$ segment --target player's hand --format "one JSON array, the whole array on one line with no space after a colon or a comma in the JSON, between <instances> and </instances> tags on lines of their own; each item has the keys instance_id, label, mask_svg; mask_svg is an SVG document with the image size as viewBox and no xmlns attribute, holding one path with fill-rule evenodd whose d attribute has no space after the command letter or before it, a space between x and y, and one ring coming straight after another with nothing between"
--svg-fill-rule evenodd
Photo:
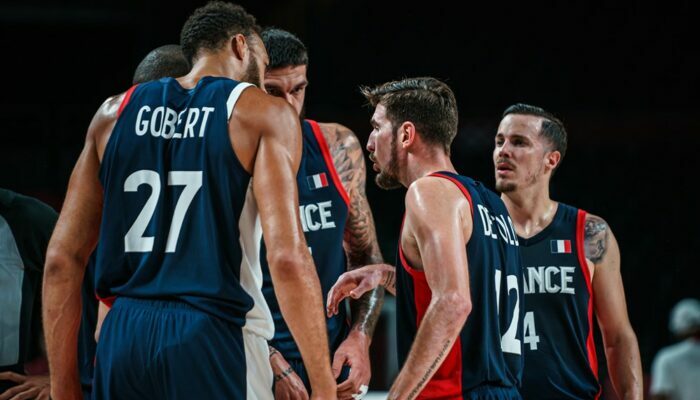
<instances>
[{"instance_id":1,"label":"player's hand","mask_svg":"<svg viewBox=\"0 0 700 400\"><path fill-rule=\"evenodd\" d=\"M338 313L338 304L347 297L351 297L357 299L367 292L375 288L380 285L383 277L383 272L379 267L385 264L373 264L346 272L341 275L330 290L327 297L327 316L330 317Z\"/></svg>"},{"instance_id":2,"label":"player's hand","mask_svg":"<svg viewBox=\"0 0 700 400\"><path fill-rule=\"evenodd\" d=\"M275 354L271 355L270 360L274 376L274 394L276 400L310 400L303 382L299 376L294 371L289 364L279 352L275 352Z\"/></svg>"},{"instance_id":3,"label":"player's hand","mask_svg":"<svg viewBox=\"0 0 700 400\"><path fill-rule=\"evenodd\" d=\"M49 375L23 375L12 372L0 372L0 380L7 380L17 383L18 385L7 390L0 395L0 400L18 400L31 399L48 400L50 393L50 382Z\"/></svg>"},{"instance_id":4,"label":"player's hand","mask_svg":"<svg viewBox=\"0 0 700 400\"><path fill-rule=\"evenodd\" d=\"M332 365L332 371L336 380L340 374L344 364L350 367L349 377L338 385L337 392L339 400L359 400L366 394L371 375L371 370L369 356L369 349L370 341L366 334L353 330L350 334L341 344L335 352Z\"/></svg>"}]
</instances>

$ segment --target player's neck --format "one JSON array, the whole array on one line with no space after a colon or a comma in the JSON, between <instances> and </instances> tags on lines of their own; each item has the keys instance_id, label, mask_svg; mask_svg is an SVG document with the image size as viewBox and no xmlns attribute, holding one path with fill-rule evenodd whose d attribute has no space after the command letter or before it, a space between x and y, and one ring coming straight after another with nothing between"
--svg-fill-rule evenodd
<instances>
[{"instance_id":1,"label":"player's neck","mask_svg":"<svg viewBox=\"0 0 700 400\"><path fill-rule=\"evenodd\" d=\"M205 76L218 77L222 77L239 80L244 74L243 66L238 66L230 62L230 58L217 54L208 54L200 57L187 75L177 79L181 86L190 89L196 86L200 79Z\"/></svg>"},{"instance_id":2,"label":"player's neck","mask_svg":"<svg viewBox=\"0 0 700 400\"><path fill-rule=\"evenodd\" d=\"M435 172L441 171L456 172L456 171L448 155L443 152L436 152L429 154L409 154L407 158L406 174L402 180L405 187L409 186L416 180Z\"/></svg>"},{"instance_id":3,"label":"player's neck","mask_svg":"<svg viewBox=\"0 0 700 400\"><path fill-rule=\"evenodd\" d=\"M504 202L513 221L518 236L525 238L530 238L545 229L552 221L556 212L558 203L550 199L548 186L533 185L533 186L516 190L511 192L503 193L501 197Z\"/></svg>"}]
</instances>

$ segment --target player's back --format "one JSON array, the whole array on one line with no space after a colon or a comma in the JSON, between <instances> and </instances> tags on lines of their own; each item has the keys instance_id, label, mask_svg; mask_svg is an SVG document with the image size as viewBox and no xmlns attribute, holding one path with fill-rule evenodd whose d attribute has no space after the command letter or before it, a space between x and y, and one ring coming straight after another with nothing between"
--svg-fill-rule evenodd
<instances>
[{"instance_id":1,"label":"player's back","mask_svg":"<svg viewBox=\"0 0 700 400\"><path fill-rule=\"evenodd\" d=\"M519 238L525 273L525 298L524 337L525 364L522 392L525 399L592 399L598 397L600 390L597 377L597 360L593 335L593 298L590 275L585 257L584 228L586 212L559 202L553 220L545 229L529 239Z\"/></svg>"},{"instance_id":2,"label":"player's back","mask_svg":"<svg viewBox=\"0 0 700 400\"><path fill-rule=\"evenodd\" d=\"M271 320L260 290L259 244L261 232L249 174L240 163L233 150L229 133L229 120L237 99L248 85L224 78L204 77L191 89L184 89L175 79L166 78L136 86L125 95L116 124L105 149L99 176L104 189L104 203L99 245L97 250L96 289L99 296L178 300L198 309L253 330L266 337L272 334Z\"/></svg>"},{"instance_id":3,"label":"player's back","mask_svg":"<svg viewBox=\"0 0 700 400\"><path fill-rule=\"evenodd\" d=\"M507 209L499 197L480 183L469 178L448 172L439 172L431 175L453 181L468 199L471 209L473 223L472 234L466 246L469 274L472 310L452 349L419 397L426 399L453 399L488 393L492 390L506 389L505 393L516 397L522 368L521 344L522 330L522 273L517 239ZM409 266L399 245L399 259L402 266L397 267L397 304L399 340L399 363L404 364L421 320L430 302L431 294L424 273Z\"/></svg>"}]
</instances>

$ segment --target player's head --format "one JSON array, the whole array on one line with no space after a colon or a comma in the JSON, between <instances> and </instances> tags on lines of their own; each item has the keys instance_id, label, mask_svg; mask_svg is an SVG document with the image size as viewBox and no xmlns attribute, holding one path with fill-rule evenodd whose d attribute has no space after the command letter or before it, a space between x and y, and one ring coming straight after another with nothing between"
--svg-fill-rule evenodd
<instances>
[{"instance_id":1,"label":"player's head","mask_svg":"<svg viewBox=\"0 0 700 400\"><path fill-rule=\"evenodd\" d=\"M504 112L496 135L493 156L496 180L496 189L501 192L510 192L539 183L548 185L551 176L561 162L565 154L567 146L567 133L562 122L544 109L535 106L524 104L516 104L507 108Z\"/></svg>"},{"instance_id":2,"label":"player's head","mask_svg":"<svg viewBox=\"0 0 700 400\"><path fill-rule=\"evenodd\" d=\"M216 56L224 62L232 62L235 66L242 65L242 71L232 78L242 81L250 82L260 86L267 60L267 55L260 36L261 30L253 16L249 14L239 5L218 1L211 1L204 6L196 9L183 26L180 37L180 43L184 54L193 66L204 56Z\"/></svg>"},{"instance_id":3,"label":"player's head","mask_svg":"<svg viewBox=\"0 0 700 400\"><path fill-rule=\"evenodd\" d=\"M137 67L134 74L132 83L137 84L166 77L177 77L185 75L189 72L190 66L179 45L170 44L158 47L147 54Z\"/></svg>"},{"instance_id":4,"label":"player's head","mask_svg":"<svg viewBox=\"0 0 700 400\"><path fill-rule=\"evenodd\" d=\"M303 115L305 92L308 82L307 77L308 55L306 47L300 39L288 31L274 28L267 28L262 33L262 38L269 57L269 63L265 74L264 83L266 91L270 94L284 99L294 107L299 115Z\"/></svg>"},{"instance_id":5,"label":"player's head","mask_svg":"<svg viewBox=\"0 0 700 400\"><path fill-rule=\"evenodd\" d=\"M677 303L672 309L669 324L670 331L676 336L680 338L685 338L691 336L700 336L700 301L692 298L686 298Z\"/></svg>"},{"instance_id":6,"label":"player's head","mask_svg":"<svg viewBox=\"0 0 700 400\"><path fill-rule=\"evenodd\" d=\"M452 91L446 84L432 77L421 77L389 82L372 88L366 87L361 88L362 93L375 109L371 121L373 129L366 146L370 154L370 158L374 163L374 169L379 172L375 180L380 187L387 189L400 186L400 175L405 169L407 153L418 148L414 146L422 146L428 151L449 155L451 144L457 132L458 115L456 100Z\"/></svg>"}]
</instances>

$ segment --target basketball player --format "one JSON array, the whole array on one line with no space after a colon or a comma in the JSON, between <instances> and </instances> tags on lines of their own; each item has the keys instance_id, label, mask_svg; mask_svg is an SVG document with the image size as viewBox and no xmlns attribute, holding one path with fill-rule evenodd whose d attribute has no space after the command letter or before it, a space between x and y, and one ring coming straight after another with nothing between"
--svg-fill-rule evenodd
<instances>
[{"instance_id":1,"label":"basketball player","mask_svg":"<svg viewBox=\"0 0 700 400\"><path fill-rule=\"evenodd\" d=\"M299 120L289 105L244 82L259 83L268 58L254 18L237 5L212 1L192 14L181 31L181 47L194 67L186 76L140 84L100 108L89 128L84 149L73 172L63 209L48 250L45 278L44 311L53 399L79 399L75 344L80 312L80 284L88 257L100 237L96 255L96 293L106 300L117 297L104 323L97 348L93 397L99 399L188 398L271 399L272 373L268 360L267 340L272 338L273 323L260 289L259 248L261 230L269 250L267 256L283 312L298 343L309 372L314 399L336 398L323 317L317 310L321 305L320 286L299 223L295 180L301 149Z\"/></svg>"},{"instance_id":2,"label":"basketball player","mask_svg":"<svg viewBox=\"0 0 700 400\"><path fill-rule=\"evenodd\" d=\"M604 219L571 206L552 200L549 195L550 178L565 156L567 141L566 131L560 120L541 108L517 103L505 110L496 135L493 156L495 168L496 186L513 220L523 258L525 302L523 345L525 353L522 393L526 399L598 399L600 390L593 334L593 317L596 316L603 338L610 373L615 390L621 399L642 399L642 374L637 340L628 320L623 286L620 274L620 252L612 231Z\"/></svg>"},{"instance_id":3,"label":"basketball player","mask_svg":"<svg viewBox=\"0 0 700 400\"><path fill-rule=\"evenodd\" d=\"M94 283L95 271L95 257L93 252L89 260L82 285L82 314L78 339L78 356L80 379L84 399L90 399L91 395L96 345L101 325L108 310L107 306L96 299ZM161 46L150 51L138 65L133 76L132 84L139 84L165 77L178 77L186 74L190 71L190 66L179 45L170 44Z\"/></svg>"},{"instance_id":4,"label":"basketball player","mask_svg":"<svg viewBox=\"0 0 700 400\"><path fill-rule=\"evenodd\" d=\"M344 126L333 123L319 123L305 118L301 121L303 140L302 160L297 178L303 230L318 272L323 293L327 293L340 275L346 270L383 262L376 236L373 218L365 193L365 167L361 146L355 134ZM340 383L338 387L338 399L360 398L366 392L370 377L369 347L383 299L383 289L364 294L361 298L351 301L353 325L351 330L344 306L339 313L326 321L333 362L333 372ZM302 118L307 80L308 55L305 45L294 35L281 29L266 29L262 35L270 60L264 81L267 93L287 100ZM270 359L275 376L275 391L277 399L306 398L309 383L298 348L281 314L268 271L264 265L264 280L263 291L275 321L275 336L271 343ZM350 367L349 376L340 375L344 364Z\"/></svg>"},{"instance_id":5,"label":"basketball player","mask_svg":"<svg viewBox=\"0 0 700 400\"><path fill-rule=\"evenodd\" d=\"M450 145L457 132L457 106L453 93L447 85L433 78L416 78L387 83L375 88L364 88L363 93L375 109L371 121L373 128L367 146L377 172L376 183L383 188L407 187L406 212L401 230L397 259L400 265L396 269L385 265L368 266L343 274L328 296L330 314L337 312L338 300L353 291L353 298L367 288L381 284L397 295L398 356L402 368L390 391L389 399L519 399L518 387L522 363L521 351L522 325L522 273L517 242L506 208L498 196L478 182L456 173L449 157Z\"/></svg>"}]
</instances>

